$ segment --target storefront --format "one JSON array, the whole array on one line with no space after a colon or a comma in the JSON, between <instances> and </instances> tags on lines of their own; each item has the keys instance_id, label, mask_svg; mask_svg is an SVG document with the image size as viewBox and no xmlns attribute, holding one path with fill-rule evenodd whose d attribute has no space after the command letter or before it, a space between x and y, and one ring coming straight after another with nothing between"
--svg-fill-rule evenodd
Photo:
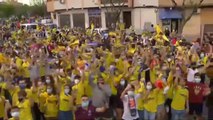
<instances>
[{"instance_id":1,"label":"storefront","mask_svg":"<svg viewBox=\"0 0 213 120\"><path fill-rule=\"evenodd\" d=\"M176 9L166 8L162 9L160 9L159 12L159 18L160 18L162 22L163 29L164 31L166 27L167 28L171 31L175 30L176 31L178 32L179 31L179 27L182 17L181 11Z\"/></svg>"},{"instance_id":2,"label":"storefront","mask_svg":"<svg viewBox=\"0 0 213 120\"><path fill-rule=\"evenodd\" d=\"M95 25L95 28L101 28L102 27L101 22L101 10L99 9L88 9L89 21L90 26L92 23Z\"/></svg>"}]
</instances>

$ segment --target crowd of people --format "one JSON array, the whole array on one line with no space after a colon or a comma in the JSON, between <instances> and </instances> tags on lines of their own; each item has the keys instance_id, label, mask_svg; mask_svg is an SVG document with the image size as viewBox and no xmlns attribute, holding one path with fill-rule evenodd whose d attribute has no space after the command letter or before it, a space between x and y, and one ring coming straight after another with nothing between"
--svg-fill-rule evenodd
<instances>
[{"instance_id":1,"label":"crowd of people","mask_svg":"<svg viewBox=\"0 0 213 120\"><path fill-rule=\"evenodd\" d=\"M153 33L136 35L133 31L130 35L120 30L103 34L96 32L91 29L84 30L80 29L60 29L62 30L41 28L47 30L49 37L37 37L36 32L29 31L22 29L13 32L9 38L2 40L0 52L0 120L100 120L185 120L183 119L191 120L195 119L200 120L204 119L213 120L213 68L212 47L213 41L206 43L202 43L198 40L190 42L179 40L176 38L165 38L165 35L157 29ZM208 116L203 116L203 108L208 108Z\"/></svg>"}]
</instances>

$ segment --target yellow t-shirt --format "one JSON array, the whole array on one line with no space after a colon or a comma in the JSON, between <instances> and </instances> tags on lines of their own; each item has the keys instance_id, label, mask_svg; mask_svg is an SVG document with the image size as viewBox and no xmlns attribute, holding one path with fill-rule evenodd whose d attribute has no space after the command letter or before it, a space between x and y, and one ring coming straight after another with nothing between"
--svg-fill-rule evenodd
<instances>
[{"instance_id":1,"label":"yellow t-shirt","mask_svg":"<svg viewBox=\"0 0 213 120\"><path fill-rule=\"evenodd\" d=\"M157 92L155 88L152 92L151 90L151 92L148 96L146 100L145 98L144 104L144 107L147 111L152 112L157 112Z\"/></svg>"},{"instance_id":2,"label":"yellow t-shirt","mask_svg":"<svg viewBox=\"0 0 213 120\"><path fill-rule=\"evenodd\" d=\"M156 80L156 70L153 68L154 69L150 70L150 81L154 84Z\"/></svg>"},{"instance_id":3,"label":"yellow t-shirt","mask_svg":"<svg viewBox=\"0 0 213 120\"><path fill-rule=\"evenodd\" d=\"M89 72L85 72L85 81L84 82L86 91L84 91L85 93L88 97L92 97L92 88L89 84Z\"/></svg>"},{"instance_id":4,"label":"yellow t-shirt","mask_svg":"<svg viewBox=\"0 0 213 120\"><path fill-rule=\"evenodd\" d=\"M142 97L138 98L138 99L137 103L138 101L138 105L137 109L139 110L143 110L144 108L144 99ZM143 93L145 89L145 87L143 83L141 82L140 81L140 85L141 87L139 89L135 90L135 93L138 94Z\"/></svg>"},{"instance_id":5,"label":"yellow t-shirt","mask_svg":"<svg viewBox=\"0 0 213 120\"><path fill-rule=\"evenodd\" d=\"M157 105L161 105L165 103L166 98L164 94L163 93L163 89L158 89L157 87Z\"/></svg>"},{"instance_id":6,"label":"yellow t-shirt","mask_svg":"<svg viewBox=\"0 0 213 120\"><path fill-rule=\"evenodd\" d=\"M167 97L170 99L174 98L173 97L173 76L172 72L170 72L168 78L167 79L167 83L169 86L170 87L167 93Z\"/></svg>"},{"instance_id":7,"label":"yellow t-shirt","mask_svg":"<svg viewBox=\"0 0 213 120\"><path fill-rule=\"evenodd\" d=\"M16 64L16 65L18 69L16 73L18 75L22 75L23 74L22 67L22 60L18 57L16 57L16 62L15 60Z\"/></svg>"},{"instance_id":8,"label":"yellow t-shirt","mask_svg":"<svg viewBox=\"0 0 213 120\"><path fill-rule=\"evenodd\" d=\"M23 103L17 102L17 106L19 107L20 111L20 120L33 120L31 110L31 105L29 100L27 98L26 101L25 99Z\"/></svg>"},{"instance_id":9,"label":"yellow t-shirt","mask_svg":"<svg viewBox=\"0 0 213 120\"><path fill-rule=\"evenodd\" d=\"M1 96L0 94L0 118L3 118L5 114L5 110L4 112L5 108L5 100L4 96Z\"/></svg>"},{"instance_id":10,"label":"yellow t-shirt","mask_svg":"<svg viewBox=\"0 0 213 120\"><path fill-rule=\"evenodd\" d=\"M171 104L171 107L176 110L185 110L185 106L189 96L189 93L187 89L185 88L181 88L183 87L179 86L175 89L177 90L174 90L174 95L173 100Z\"/></svg>"},{"instance_id":11,"label":"yellow t-shirt","mask_svg":"<svg viewBox=\"0 0 213 120\"><path fill-rule=\"evenodd\" d=\"M47 95L46 101L44 105L45 106L45 110L44 111L45 117L57 117L58 113L58 100L56 95Z\"/></svg>"},{"instance_id":12,"label":"yellow t-shirt","mask_svg":"<svg viewBox=\"0 0 213 120\"><path fill-rule=\"evenodd\" d=\"M5 89L6 89L6 83L4 82L0 82L0 88ZM4 90L1 90L0 97L1 95L4 96Z\"/></svg>"},{"instance_id":13,"label":"yellow t-shirt","mask_svg":"<svg viewBox=\"0 0 213 120\"><path fill-rule=\"evenodd\" d=\"M70 102L71 96L69 95L65 95L64 92L61 92L60 95L60 99L59 110L62 111L70 111L72 106L71 100Z\"/></svg>"},{"instance_id":14,"label":"yellow t-shirt","mask_svg":"<svg viewBox=\"0 0 213 120\"><path fill-rule=\"evenodd\" d=\"M85 92L85 88L86 88L84 83L83 83L81 80L78 84L73 86L72 89L73 90L77 92L76 101L76 105L80 105L81 103L81 98L83 94L84 96Z\"/></svg>"},{"instance_id":15,"label":"yellow t-shirt","mask_svg":"<svg viewBox=\"0 0 213 120\"><path fill-rule=\"evenodd\" d=\"M12 105L15 106L16 106L16 105L18 102L18 93L20 90L20 88L18 87L13 88L15 89L9 89L9 92L12 97ZM25 89L25 90L27 94L27 98L32 98L32 90L30 89Z\"/></svg>"},{"instance_id":16,"label":"yellow t-shirt","mask_svg":"<svg viewBox=\"0 0 213 120\"><path fill-rule=\"evenodd\" d=\"M23 72L23 76L26 78L30 78L30 70L29 72L30 63L29 62L25 62L22 64Z\"/></svg>"},{"instance_id":17,"label":"yellow t-shirt","mask_svg":"<svg viewBox=\"0 0 213 120\"><path fill-rule=\"evenodd\" d=\"M138 80L138 78L139 72L138 72L140 68L140 66L137 66L134 72L133 71L133 75L131 75L129 80L132 81Z\"/></svg>"},{"instance_id":18,"label":"yellow t-shirt","mask_svg":"<svg viewBox=\"0 0 213 120\"><path fill-rule=\"evenodd\" d=\"M39 107L40 111L44 113L45 109L45 106L44 106L46 102L46 100L48 96L49 95L45 92L42 92L39 96L38 100L39 104Z\"/></svg>"}]
</instances>

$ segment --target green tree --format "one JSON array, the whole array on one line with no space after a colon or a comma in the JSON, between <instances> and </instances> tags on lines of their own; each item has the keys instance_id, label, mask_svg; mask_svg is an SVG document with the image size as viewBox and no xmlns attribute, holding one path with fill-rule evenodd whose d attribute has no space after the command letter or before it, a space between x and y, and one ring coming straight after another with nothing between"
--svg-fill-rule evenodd
<instances>
[{"instance_id":1,"label":"green tree","mask_svg":"<svg viewBox=\"0 0 213 120\"><path fill-rule=\"evenodd\" d=\"M0 16L2 17L6 17L7 18L15 14L15 7L11 4L6 3L4 4L0 4Z\"/></svg>"}]
</instances>

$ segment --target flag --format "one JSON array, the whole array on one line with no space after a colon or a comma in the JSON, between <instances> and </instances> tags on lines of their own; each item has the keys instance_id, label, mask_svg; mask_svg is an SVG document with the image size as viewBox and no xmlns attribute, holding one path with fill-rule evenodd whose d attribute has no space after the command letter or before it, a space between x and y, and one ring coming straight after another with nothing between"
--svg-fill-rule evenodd
<instances>
[{"instance_id":1,"label":"flag","mask_svg":"<svg viewBox=\"0 0 213 120\"><path fill-rule=\"evenodd\" d=\"M94 30L95 27L93 23L91 25L91 30Z\"/></svg>"},{"instance_id":2,"label":"flag","mask_svg":"<svg viewBox=\"0 0 213 120\"><path fill-rule=\"evenodd\" d=\"M156 25L155 28L157 35L155 36L160 36L158 35L163 34L162 37L165 41L169 41L169 38L168 40L167 35L166 37L162 30L160 26L158 25Z\"/></svg>"}]
</instances>

